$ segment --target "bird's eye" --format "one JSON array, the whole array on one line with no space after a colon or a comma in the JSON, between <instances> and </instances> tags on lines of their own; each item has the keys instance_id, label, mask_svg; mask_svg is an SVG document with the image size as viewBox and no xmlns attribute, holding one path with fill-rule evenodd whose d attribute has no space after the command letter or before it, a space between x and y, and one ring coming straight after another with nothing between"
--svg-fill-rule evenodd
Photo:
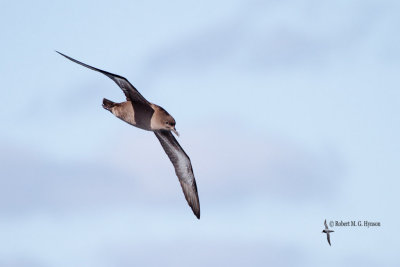
<instances>
[{"instance_id":1,"label":"bird's eye","mask_svg":"<svg viewBox=\"0 0 400 267\"><path fill-rule=\"evenodd\" d=\"M169 122L167 120L166 124L169 125Z\"/></svg>"}]
</instances>

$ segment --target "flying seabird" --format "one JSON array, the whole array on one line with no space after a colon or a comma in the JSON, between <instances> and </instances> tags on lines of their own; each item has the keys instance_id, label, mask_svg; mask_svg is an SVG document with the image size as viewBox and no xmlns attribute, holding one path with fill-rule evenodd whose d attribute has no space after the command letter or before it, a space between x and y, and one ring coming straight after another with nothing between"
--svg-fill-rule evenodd
<instances>
[{"instance_id":1,"label":"flying seabird","mask_svg":"<svg viewBox=\"0 0 400 267\"><path fill-rule=\"evenodd\" d=\"M136 127L149 131L153 131L170 160L175 168L175 172L180 182L183 192L188 203L196 217L200 220L200 206L196 183L190 159L174 137L171 131L180 136L176 130L175 125L176 123L173 117L165 110L161 107L146 100L130 82L124 77L101 70L83 63L61 53L57 51L59 54L76 63L105 75L115 82L122 90L126 97L126 101L121 103L115 103L105 98L104 97L102 107L109 111L120 119Z\"/></svg>"},{"instance_id":2,"label":"flying seabird","mask_svg":"<svg viewBox=\"0 0 400 267\"><path fill-rule=\"evenodd\" d=\"M330 246L331 246L330 239L330 233L335 231L331 230L330 231L326 222L326 218L324 222L325 228L322 232L322 233L326 233L327 235L327 240Z\"/></svg>"}]
</instances>

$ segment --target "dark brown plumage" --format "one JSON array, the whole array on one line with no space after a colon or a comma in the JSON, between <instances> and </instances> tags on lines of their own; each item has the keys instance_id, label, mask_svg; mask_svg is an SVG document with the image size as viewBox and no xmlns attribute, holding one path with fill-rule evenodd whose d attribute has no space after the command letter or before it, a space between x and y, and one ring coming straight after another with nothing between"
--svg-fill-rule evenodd
<instances>
[{"instance_id":1,"label":"dark brown plumage","mask_svg":"<svg viewBox=\"0 0 400 267\"><path fill-rule=\"evenodd\" d=\"M56 51L56 52L70 60L85 67L99 72L105 75L111 79L121 88L125 95L127 101L120 103L115 103L107 99L103 99L103 108L109 111L122 120L136 127L146 130L154 132L172 163L175 169L175 172L179 180L186 199L196 217L200 220L200 205L198 196L197 187L190 159L174 137L171 132L172 131L178 135L178 133L175 128L175 120L170 114L161 107L147 101L127 79L121 76L101 70L83 63Z\"/></svg>"}]
</instances>

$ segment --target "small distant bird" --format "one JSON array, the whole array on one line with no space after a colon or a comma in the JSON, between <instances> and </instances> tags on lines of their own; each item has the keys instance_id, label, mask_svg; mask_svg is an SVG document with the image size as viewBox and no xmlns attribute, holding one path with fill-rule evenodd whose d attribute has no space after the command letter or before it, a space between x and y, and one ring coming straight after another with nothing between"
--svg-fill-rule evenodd
<instances>
[{"instance_id":1,"label":"small distant bird","mask_svg":"<svg viewBox=\"0 0 400 267\"><path fill-rule=\"evenodd\" d=\"M188 203L196 217L200 220L200 205L196 183L190 159L181 147L171 132L172 131L179 137L179 133L175 129L175 119L165 110L161 107L147 101L129 81L124 77L101 70L83 63L61 53L57 51L59 54L76 63L105 75L115 82L122 90L126 97L126 101L121 103L115 103L107 99L103 98L103 108L109 111L120 119L136 127L149 131L153 131L174 166L176 174L180 182L183 192Z\"/></svg>"},{"instance_id":2,"label":"small distant bird","mask_svg":"<svg viewBox=\"0 0 400 267\"><path fill-rule=\"evenodd\" d=\"M330 233L335 231L331 230L330 231L326 222L326 218L324 222L325 228L322 232L322 233L326 233L327 235L327 240L330 246L331 246L330 237Z\"/></svg>"}]
</instances>

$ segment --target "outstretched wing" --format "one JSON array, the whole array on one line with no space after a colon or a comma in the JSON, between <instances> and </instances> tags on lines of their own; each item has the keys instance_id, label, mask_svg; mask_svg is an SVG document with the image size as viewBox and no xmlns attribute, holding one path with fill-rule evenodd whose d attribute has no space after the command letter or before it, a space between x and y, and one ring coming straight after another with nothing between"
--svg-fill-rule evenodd
<instances>
[{"instance_id":1,"label":"outstretched wing","mask_svg":"<svg viewBox=\"0 0 400 267\"><path fill-rule=\"evenodd\" d=\"M331 246L330 238L330 234L328 232L327 235L327 240L330 246Z\"/></svg>"},{"instance_id":2,"label":"outstretched wing","mask_svg":"<svg viewBox=\"0 0 400 267\"><path fill-rule=\"evenodd\" d=\"M326 221L326 218L324 222L325 228L325 229L329 229L328 228Z\"/></svg>"},{"instance_id":3,"label":"outstretched wing","mask_svg":"<svg viewBox=\"0 0 400 267\"><path fill-rule=\"evenodd\" d=\"M146 104L150 108L150 104L138 91L127 79L121 76L104 71L91 66L74 59L61 53L57 51L56 52L70 60L76 63L93 70L101 73L105 75L111 79L121 88L125 95L127 99L133 102L141 102L142 104Z\"/></svg>"},{"instance_id":4,"label":"outstretched wing","mask_svg":"<svg viewBox=\"0 0 400 267\"><path fill-rule=\"evenodd\" d=\"M196 183L192 168L190 159L181 147L173 135L170 131L162 130L154 131L156 136L159 140L164 150L168 156L172 163L175 169L175 172L180 182L183 192L188 203L196 217L200 220L200 206Z\"/></svg>"}]
</instances>

